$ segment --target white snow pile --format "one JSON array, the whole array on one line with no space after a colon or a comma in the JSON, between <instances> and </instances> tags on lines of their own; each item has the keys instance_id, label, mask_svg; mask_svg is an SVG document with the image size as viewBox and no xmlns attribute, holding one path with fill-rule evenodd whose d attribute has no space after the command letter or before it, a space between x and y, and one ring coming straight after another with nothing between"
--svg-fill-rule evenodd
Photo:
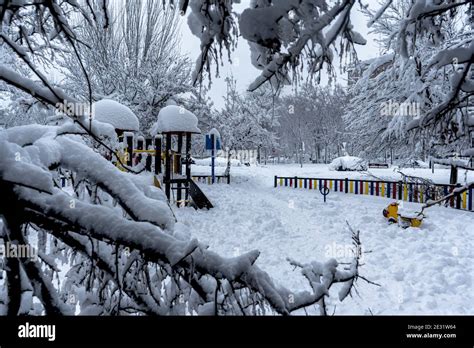
<instances>
[{"instance_id":1,"label":"white snow pile","mask_svg":"<svg viewBox=\"0 0 474 348\"><path fill-rule=\"evenodd\" d=\"M139 121L137 117L128 107L110 99L103 99L93 104L94 118L99 121L110 124L117 130L132 131L139 131Z\"/></svg>"},{"instance_id":2,"label":"white snow pile","mask_svg":"<svg viewBox=\"0 0 474 348\"><path fill-rule=\"evenodd\" d=\"M197 117L191 112L182 107L175 105L168 105L160 110L158 116L158 120L153 126L151 130L151 134L155 135L159 133L172 132L178 132L201 133L200 129L197 127L198 121Z\"/></svg>"},{"instance_id":3,"label":"white snow pile","mask_svg":"<svg viewBox=\"0 0 474 348\"><path fill-rule=\"evenodd\" d=\"M358 157L352 156L343 156L334 159L328 166L329 169L335 171L352 171L367 170L368 166L367 167L367 162L362 159Z\"/></svg>"}]
</instances>

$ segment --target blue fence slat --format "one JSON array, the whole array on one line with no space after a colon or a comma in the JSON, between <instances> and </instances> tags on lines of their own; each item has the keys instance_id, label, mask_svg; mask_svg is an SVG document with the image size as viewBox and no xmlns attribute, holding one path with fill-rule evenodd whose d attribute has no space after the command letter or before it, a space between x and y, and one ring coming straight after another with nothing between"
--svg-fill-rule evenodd
<instances>
[{"instance_id":1,"label":"blue fence slat","mask_svg":"<svg viewBox=\"0 0 474 348\"><path fill-rule=\"evenodd\" d=\"M474 189L470 188L468 194L468 210L473 210L473 190Z\"/></svg>"}]
</instances>

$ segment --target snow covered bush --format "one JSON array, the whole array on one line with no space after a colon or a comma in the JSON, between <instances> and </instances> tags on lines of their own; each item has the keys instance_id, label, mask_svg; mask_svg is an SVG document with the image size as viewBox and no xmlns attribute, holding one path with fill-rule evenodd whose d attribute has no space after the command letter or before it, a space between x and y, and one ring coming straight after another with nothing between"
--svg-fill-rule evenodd
<instances>
[{"instance_id":1,"label":"snow covered bush","mask_svg":"<svg viewBox=\"0 0 474 348\"><path fill-rule=\"evenodd\" d=\"M334 159L328 166L329 169L335 171L363 171L367 170L368 166L366 161L358 157L350 156L344 156Z\"/></svg>"}]
</instances>

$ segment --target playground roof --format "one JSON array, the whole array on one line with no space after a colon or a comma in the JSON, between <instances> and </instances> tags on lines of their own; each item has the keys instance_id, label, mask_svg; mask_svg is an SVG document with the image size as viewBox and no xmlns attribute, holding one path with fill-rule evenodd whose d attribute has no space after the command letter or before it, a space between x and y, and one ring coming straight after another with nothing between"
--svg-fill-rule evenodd
<instances>
[{"instance_id":1,"label":"playground roof","mask_svg":"<svg viewBox=\"0 0 474 348\"><path fill-rule=\"evenodd\" d=\"M182 107L175 105L170 105L161 109L158 116L158 120L155 124L152 129L152 134L163 133L195 133L200 134L201 132L199 128L197 127L198 121L197 117L191 112Z\"/></svg>"},{"instance_id":2,"label":"playground roof","mask_svg":"<svg viewBox=\"0 0 474 348\"><path fill-rule=\"evenodd\" d=\"M94 116L96 120L102 122L110 124L117 130L130 131L139 131L139 122L136 116L128 107L110 99L102 99L94 104Z\"/></svg>"}]
</instances>

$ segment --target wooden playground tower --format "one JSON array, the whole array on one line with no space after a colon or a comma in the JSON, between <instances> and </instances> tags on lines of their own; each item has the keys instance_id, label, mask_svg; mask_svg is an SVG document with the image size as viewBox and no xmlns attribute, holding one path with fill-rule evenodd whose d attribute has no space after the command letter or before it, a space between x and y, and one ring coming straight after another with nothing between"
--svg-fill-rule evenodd
<instances>
[{"instance_id":1,"label":"wooden playground tower","mask_svg":"<svg viewBox=\"0 0 474 348\"><path fill-rule=\"evenodd\" d=\"M163 144L160 143L164 140L164 171L162 180L168 200L171 200L171 195L172 191L176 191L176 196L175 203L179 206L185 206L189 204L190 187L192 179L191 176L191 136L196 133L190 132L171 131L167 132L163 132L163 138L156 137L160 149ZM158 166L158 175L161 175L161 164L159 160L155 162ZM175 150L173 150L173 142L175 146ZM183 174L183 163L185 167ZM184 144L184 154L183 151L183 142Z\"/></svg>"},{"instance_id":2,"label":"wooden playground tower","mask_svg":"<svg viewBox=\"0 0 474 348\"><path fill-rule=\"evenodd\" d=\"M191 173L191 143L192 135L201 133L197 126L197 118L190 112L174 105L163 108L159 115L153 145L152 138L137 137L135 150L134 145L134 134L129 132L124 133L125 156L123 161L132 168L134 162L140 162L142 154L147 154L145 165L145 170L151 172L154 157L154 185L163 189L169 202L175 203L179 207L187 206L192 202L199 208L212 208L212 205L204 194L193 180Z\"/></svg>"}]
</instances>

